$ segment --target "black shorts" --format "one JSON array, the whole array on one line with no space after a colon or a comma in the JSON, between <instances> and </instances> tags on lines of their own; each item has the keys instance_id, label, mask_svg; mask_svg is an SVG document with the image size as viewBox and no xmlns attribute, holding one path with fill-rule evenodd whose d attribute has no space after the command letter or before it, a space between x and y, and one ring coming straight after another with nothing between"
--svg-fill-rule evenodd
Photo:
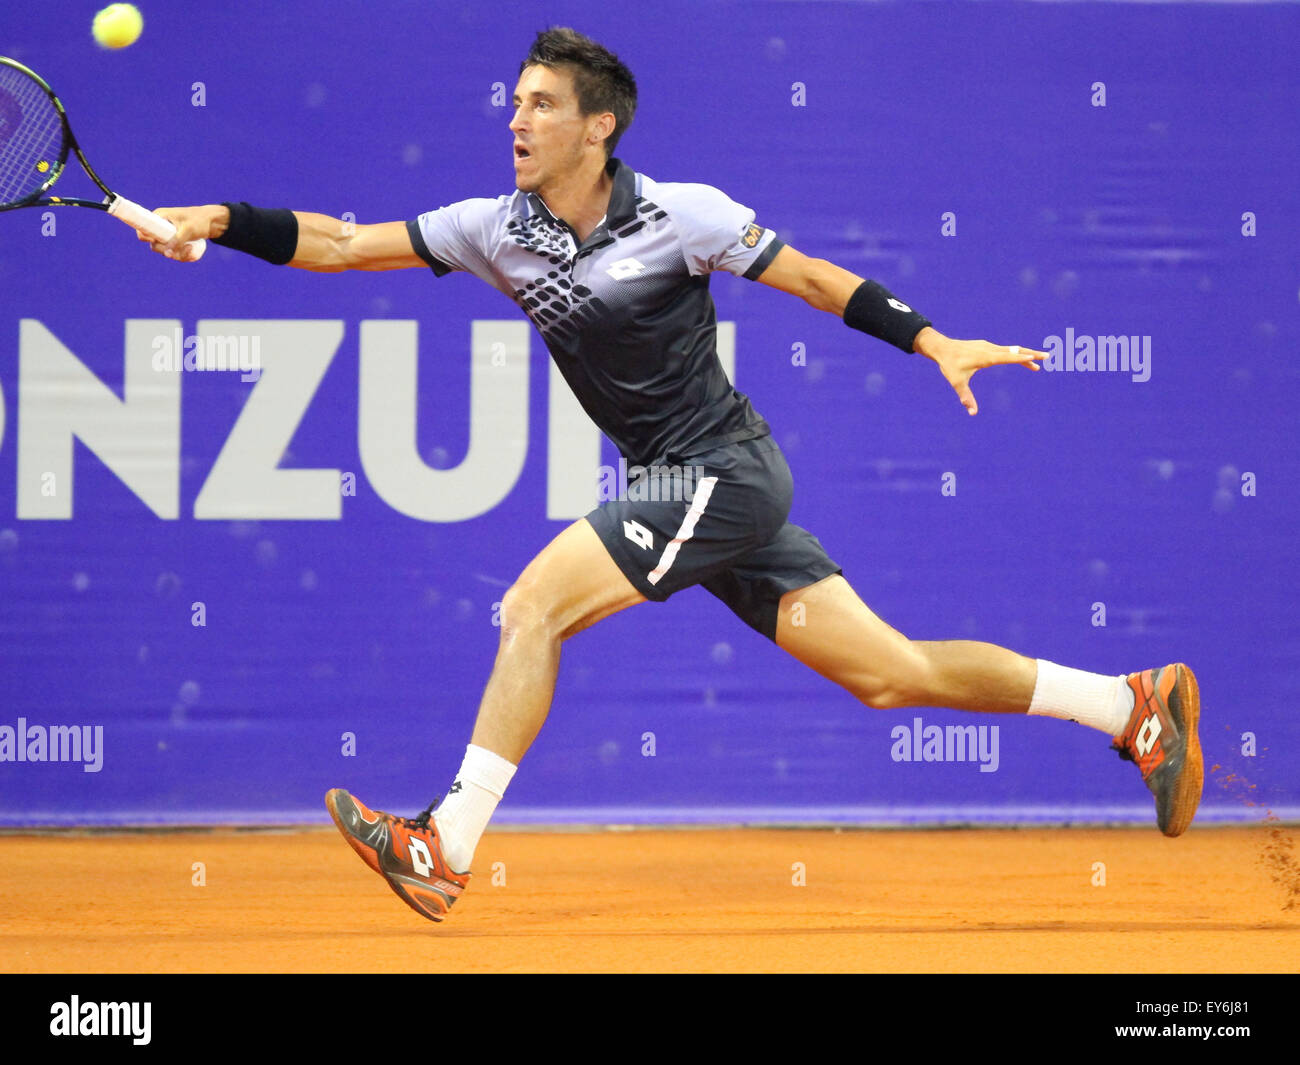
<instances>
[{"instance_id":1,"label":"black shorts","mask_svg":"<svg viewBox=\"0 0 1300 1065\"><path fill-rule=\"evenodd\" d=\"M682 460L672 467L650 467L643 478L635 478L636 467L629 471L627 491L586 516L621 571L650 600L665 601L675 592L698 583L727 604L744 622L774 641L781 595L841 572L813 535L787 521L793 490L791 473L776 442L770 436L731 444Z\"/></svg>"}]
</instances>

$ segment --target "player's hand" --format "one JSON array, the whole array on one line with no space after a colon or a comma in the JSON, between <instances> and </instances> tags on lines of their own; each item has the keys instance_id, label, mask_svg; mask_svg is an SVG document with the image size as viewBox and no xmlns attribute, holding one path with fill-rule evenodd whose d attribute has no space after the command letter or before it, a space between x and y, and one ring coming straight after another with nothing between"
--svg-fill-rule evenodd
<instances>
[{"instance_id":1,"label":"player's hand","mask_svg":"<svg viewBox=\"0 0 1300 1065\"><path fill-rule=\"evenodd\" d=\"M959 340L947 337L930 327L925 327L917 337L915 344L916 350L936 362L945 377L970 415L976 415L978 407L969 385L970 379L977 370L1000 364L1018 364L1038 372L1040 361L1049 357L1048 353L1017 346L1001 346L982 340Z\"/></svg>"},{"instance_id":2,"label":"player's hand","mask_svg":"<svg viewBox=\"0 0 1300 1065\"><path fill-rule=\"evenodd\" d=\"M166 219L176 227L177 231L172 240L165 242L155 240L142 231L137 231L138 239L149 244L152 250L169 258L184 262L195 262L195 257L186 250L186 246L200 239L209 239L222 234L229 219L229 208L219 205L177 208L169 207L156 209L155 213Z\"/></svg>"}]
</instances>

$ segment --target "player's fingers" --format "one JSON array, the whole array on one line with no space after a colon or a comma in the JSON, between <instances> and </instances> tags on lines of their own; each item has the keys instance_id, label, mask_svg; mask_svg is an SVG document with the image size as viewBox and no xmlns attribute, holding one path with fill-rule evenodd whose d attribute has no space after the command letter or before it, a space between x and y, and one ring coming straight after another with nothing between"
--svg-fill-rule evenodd
<instances>
[{"instance_id":1,"label":"player's fingers","mask_svg":"<svg viewBox=\"0 0 1300 1065\"><path fill-rule=\"evenodd\" d=\"M142 241L147 243L152 250L161 254L166 254L168 250L174 250L170 241L162 241L151 235L141 230L137 230L137 238Z\"/></svg>"},{"instance_id":2,"label":"player's fingers","mask_svg":"<svg viewBox=\"0 0 1300 1065\"><path fill-rule=\"evenodd\" d=\"M186 210L178 208L160 207L154 209L153 213L173 224L179 230L184 227Z\"/></svg>"},{"instance_id":3,"label":"player's fingers","mask_svg":"<svg viewBox=\"0 0 1300 1065\"><path fill-rule=\"evenodd\" d=\"M1000 355L1000 361L1007 362L1017 362L1037 369L1036 362L1049 358L1048 353L1026 348L1016 345L998 348Z\"/></svg>"},{"instance_id":4,"label":"player's fingers","mask_svg":"<svg viewBox=\"0 0 1300 1065\"><path fill-rule=\"evenodd\" d=\"M196 243L206 235L200 231L200 223L192 217L191 212L185 209L173 208L158 208L153 212L168 221L174 228L176 233L168 240L164 241L156 239L144 233L138 233L141 239L148 240L152 249L170 259L182 262L195 262L199 257L196 251Z\"/></svg>"},{"instance_id":5,"label":"player's fingers","mask_svg":"<svg viewBox=\"0 0 1300 1065\"><path fill-rule=\"evenodd\" d=\"M957 391L959 399L962 404L972 416L976 414L978 409L975 399L971 390L967 384L963 383L957 386Z\"/></svg>"},{"instance_id":6,"label":"player's fingers","mask_svg":"<svg viewBox=\"0 0 1300 1065\"><path fill-rule=\"evenodd\" d=\"M175 228L175 235L169 240L157 243L174 253L170 257L188 261L188 257L180 253L181 249L203 235L197 232L198 226L190 209L161 207L154 209L154 213L168 222Z\"/></svg>"}]
</instances>

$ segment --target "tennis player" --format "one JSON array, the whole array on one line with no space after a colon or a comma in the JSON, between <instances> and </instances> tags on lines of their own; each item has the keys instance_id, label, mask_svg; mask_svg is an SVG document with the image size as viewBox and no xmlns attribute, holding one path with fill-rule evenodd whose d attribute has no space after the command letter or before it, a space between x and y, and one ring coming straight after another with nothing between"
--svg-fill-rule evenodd
<instances>
[{"instance_id":1,"label":"tennis player","mask_svg":"<svg viewBox=\"0 0 1300 1065\"><path fill-rule=\"evenodd\" d=\"M404 222L352 226L329 216L236 203L160 210L179 230L171 243L150 246L176 258L185 242L203 237L278 264L322 272L429 267L436 277L466 271L505 293L531 319L582 406L633 467L697 470L691 493L632 491L599 507L561 532L530 562L504 597L499 648L462 764L444 800L411 819L370 809L342 788L327 793L327 808L349 844L417 913L439 922L466 888L477 843L550 710L563 642L617 611L699 584L779 647L873 708L936 706L983 713L1047 715L1101 730L1121 757L1134 761L1154 797L1158 826L1169 837L1183 833L1193 819L1203 787L1197 678L1183 663L1112 677L1069 668L979 641L912 641L871 612L812 533L788 522L792 476L766 422L729 382L717 356L709 273L722 270L794 295L857 330L932 361L970 415L978 413L970 379L980 369L1009 363L1036 371L1045 352L948 337L884 286L787 246L749 210L709 184L659 183L612 156L636 109L636 85L628 68L601 45L568 28L539 33L520 68L511 123L516 191L506 196L461 201Z\"/></svg>"}]
</instances>

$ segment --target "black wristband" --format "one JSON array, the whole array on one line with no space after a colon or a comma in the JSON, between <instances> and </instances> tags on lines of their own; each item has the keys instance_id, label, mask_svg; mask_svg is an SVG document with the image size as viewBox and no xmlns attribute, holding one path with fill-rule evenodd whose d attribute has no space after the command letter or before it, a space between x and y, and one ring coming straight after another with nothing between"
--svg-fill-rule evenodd
<instances>
[{"instance_id":1,"label":"black wristband","mask_svg":"<svg viewBox=\"0 0 1300 1065\"><path fill-rule=\"evenodd\" d=\"M913 353L915 337L922 329L932 324L930 320L912 309L875 281L867 280L854 291L846 306L843 316L844 322L851 327L888 342L908 353Z\"/></svg>"},{"instance_id":2,"label":"black wristband","mask_svg":"<svg viewBox=\"0 0 1300 1065\"><path fill-rule=\"evenodd\" d=\"M295 255L298 239L298 225L296 217L291 210L256 208L244 202L222 204L230 210L230 223L221 237L214 239L214 243L250 254L276 265L286 265Z\"/></svg>"}]
</instances>

